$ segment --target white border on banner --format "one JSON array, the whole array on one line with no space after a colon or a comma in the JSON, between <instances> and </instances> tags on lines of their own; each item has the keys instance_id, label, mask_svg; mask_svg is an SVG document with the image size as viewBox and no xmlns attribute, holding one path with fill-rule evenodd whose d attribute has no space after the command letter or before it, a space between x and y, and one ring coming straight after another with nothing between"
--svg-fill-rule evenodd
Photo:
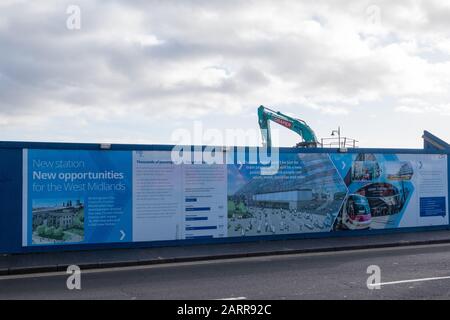
<instances>
[{"instance_id":1,"label":"white border on banner","mask_svg":"<svg viewBox=\"0 0 450 320\"><path fill-rule=\"evenodd\" d=\"M22 231L22 246L28 246L28 149L23 149L22 176Z\"/></svg>"}]
</instances>

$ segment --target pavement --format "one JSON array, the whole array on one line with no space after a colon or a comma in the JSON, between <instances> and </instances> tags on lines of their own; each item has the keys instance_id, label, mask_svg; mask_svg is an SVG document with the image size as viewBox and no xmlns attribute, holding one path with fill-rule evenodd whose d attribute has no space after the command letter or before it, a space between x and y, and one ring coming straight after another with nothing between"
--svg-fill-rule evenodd
<instances>
[{"instance_id":1,"label":"pavement","mask_svg":"<svg viewBox=\"0 0 450 320\"><path fill-rule=\"evenodd\" d=\"M65 271L69 265L77 265L83 270L117 267L123 267L198 261L281 255L352 250L359 250L377 248L385 248L402 246L425 245L450 243L450 230L440 230L432 231L408 233L396 233L377 235L290 240L284 240L201 245L124 249L37 253L6 255L0 256L0 276L35 273Z\"/></svg>"},{"instance_id":2,"label":"pavement","mask_svg":"<svg viewBox=\"0 0 450 320\"><path fill-rule=\"evenodd\" d=\"M38 274L0 276L0 299L169 299L173 300L184 299L268 300L291 299L450 299L450 244L430 244L427 245L331 252L255 257L190 262L92 270L82 271L80 279L81 290L68 290L66 286L68 276L65 272ZM379 289L369 289L367 285L368 277L368 267L376 265L380 269Z\"/></svg>"}]
</instances>

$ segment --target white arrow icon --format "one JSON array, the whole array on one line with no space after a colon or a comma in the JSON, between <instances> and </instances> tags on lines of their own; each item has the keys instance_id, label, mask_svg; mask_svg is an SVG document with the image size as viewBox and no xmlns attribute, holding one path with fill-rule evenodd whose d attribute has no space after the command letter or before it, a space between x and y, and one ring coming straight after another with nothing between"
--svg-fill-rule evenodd
<instances>
[{"instance_id":1,"label":"white arrow icon","mask_svg":"<svg viewBox=\"0 0 450 320\"><path fill-rule=\"evenodd\" d=\"M346 164L343 160L342 162L342 170L345 169L346 165Z\"/></svg>"},{"instance_id":2,"label":"white arrow icon","mask_svg":"<svg viewBox=\"0 0 450 320\"><path fill-rule=\"evenodd\" d=\"M124 231L122 230L120 230L121 235L120 240L121 242L125 237L126 235Z\"/></svg>"}]
</instances>

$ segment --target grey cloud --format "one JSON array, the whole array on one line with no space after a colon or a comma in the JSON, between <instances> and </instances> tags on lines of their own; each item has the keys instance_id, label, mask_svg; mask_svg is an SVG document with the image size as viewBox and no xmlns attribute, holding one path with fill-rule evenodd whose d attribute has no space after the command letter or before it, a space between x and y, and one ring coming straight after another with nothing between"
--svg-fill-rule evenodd
<instances>
[{"instance_id":1,"label":"grey cloud","mask_svg":"<svg viewBox=\"0 0 450 320\"><path fill-rule=\"evenodd\" d=\"M387 34L364 34L365 9L372 3L368 1L305 2L283 1L128 1L78 1L82 9L82 30L69 32L65 27L67 1L52 1L31 4L25 3L2 7L5 26L0 26L0 115L42 115L42 110L47 110L46 117L59 117L58 108L82 113L88 110L97 110L109 115L136 110L153 116L169 114L182 118L182 110L192 110L193 115L220 111L224 103L239 104L242 108L257 101L267 99L277 103L290 103L298 94L298 99L308 97L318 102L324 95L329 100L364 99L368 92L381 96L394 94L387 85L399 72L382 50L389 45L395 45L404 40L403 32L416 32L418 24L401 14L416 7L424 14L426 31L446 32L448 8L443 8L435 2L395 4L381 0L382 23L392 30ZM378 47L368 54L350 56L336 53L346 47L345 39L355 37L351 45L364 47L370 37L378 38ZM212 74L216 83L210 86L200 79L200 74L209 68L226 69L226 76ZM125 39L128 35L153 36L162 42L154 45L144 45ZM297 27L306 19L317 23L320 37ZM336 20L351 23L347 29L334 30ZM259 19L261 7L270 6L267 13L268 21ZM279 12L293 15L284 19ZM419 33L417 40L427 35ZM280 86L277 93L274 85Z\"/></svg>"}]
</instances>

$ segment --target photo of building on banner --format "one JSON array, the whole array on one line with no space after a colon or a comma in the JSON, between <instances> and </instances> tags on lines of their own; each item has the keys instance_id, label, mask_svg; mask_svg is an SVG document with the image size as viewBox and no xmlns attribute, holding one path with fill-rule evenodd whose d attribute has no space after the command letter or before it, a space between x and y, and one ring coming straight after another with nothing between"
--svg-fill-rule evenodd
<instances>
[{"instance_id":1,"label":"photo of building on banner","mask_svg":"<svg viewBox=\"0 0 450 320\"><path fill-rule=\"evenodd\" d=\"M347 187L327 154L305 154L287 153L280 155L280 167L276 175L268 176L261 176L258 165L230 166L228 176L228 237L246 236L322 232L330 231L347 194Z\"/></svg>"}]
</instances>

